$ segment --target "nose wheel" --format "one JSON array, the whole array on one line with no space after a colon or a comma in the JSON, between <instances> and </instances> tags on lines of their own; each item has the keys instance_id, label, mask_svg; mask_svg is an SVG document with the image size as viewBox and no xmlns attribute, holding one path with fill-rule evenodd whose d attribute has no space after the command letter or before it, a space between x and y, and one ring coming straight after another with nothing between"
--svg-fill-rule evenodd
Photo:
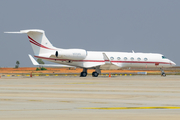
<instances>
[{"instance_id":1,"label":"nose wheel","mask_svg":"<svg viewBox=\"0 0 180 120\"><path fill-rule=\"evenodd\" d=\"M161 76L166 77L166 75L163 69L161 68L160 67L161 72Z\"/></svg>"},{"instance_id":2,"label":"nose wheel","mask_svg":"<svg viewBox=\"0 0 180 120\"><path fill-rule=\"evenodd\" d=\"M165 77L167 75L164 73L162 73L161 76Z\"/></svg>"}]
</instances>

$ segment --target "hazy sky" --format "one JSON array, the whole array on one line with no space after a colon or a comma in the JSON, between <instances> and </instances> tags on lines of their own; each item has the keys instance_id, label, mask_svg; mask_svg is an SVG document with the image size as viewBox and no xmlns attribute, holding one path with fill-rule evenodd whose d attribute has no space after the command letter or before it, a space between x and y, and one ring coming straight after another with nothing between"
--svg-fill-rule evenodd
<instances>
[{"instance_id":1,"label":"hazy sky","mask_svg":"<svg viewBox=\"0 0 180 120\"><path fill-rule=\"evenodd\" d=\"M47 37L54 46L64 48L80 48L88 50L105 51L111 51L130 52L133 50L136 52L159 53L163 54L178 65L180 65L180 54L179 56L180 48L179 49L180 41L180 0L0 0L0 53L1 57L0 62L0 67L14 67L17 60L20 60L20 67L33 66L28 56L28 54L34 55L26 34L4 34L4 31L17 31L25 29L43 29L45 32Z\"/></svg>"}]
</instances>

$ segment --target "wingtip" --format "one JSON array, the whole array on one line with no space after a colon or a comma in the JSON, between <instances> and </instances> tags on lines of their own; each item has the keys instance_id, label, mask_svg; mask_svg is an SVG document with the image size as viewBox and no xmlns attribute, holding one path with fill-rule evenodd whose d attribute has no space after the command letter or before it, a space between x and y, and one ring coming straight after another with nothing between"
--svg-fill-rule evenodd
<instances>
[{"instance_id":1,"label":"wingtip","mask_svg":"<svg viewBox=\"0 0 180 120\"><path fill-rule=\"evenodd\" d=\"M22 34L22 32L3 32L5 33L9 33L12 34L10 33L17 34Z\"/></svg>"}]
</instances>

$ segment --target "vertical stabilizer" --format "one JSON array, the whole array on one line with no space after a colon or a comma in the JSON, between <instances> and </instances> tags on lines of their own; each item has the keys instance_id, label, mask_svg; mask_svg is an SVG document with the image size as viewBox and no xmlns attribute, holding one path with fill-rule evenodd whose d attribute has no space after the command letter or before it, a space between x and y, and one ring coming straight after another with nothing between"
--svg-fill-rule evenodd
<instances>
[{"instance_id":1,"label":"vertical stabilizer","mask_svg":"<svg viewBox=\"0 0 180 120\"><path fill-rule=\"evenodd\" d=\"M57 49L54 47L53 46L49 41L45 35L45 32L42 30L32 29L34 30L21 30L20 33L27 33L28 37L30 42L35 55L37 56L49 53L53 53L51 52Z\"/></svg>"},{"instance_id":2,"label":"vertical stabilizer","mask_svg":"<svg viewBox=\"0 0 180 120\"><path fill-rule=\"evenodd\" d=\"M21 33L25 33L27 34L33 50L34 51L34 55L37 56L46 55L53 54L56 52L54 51L58 49L52 45L45 35L45 32L42 30L34 29L30 29L28 30L22 30L19 32L4 32L7 33L16 33L14 34Z\"/></svg>"}]
</instances>

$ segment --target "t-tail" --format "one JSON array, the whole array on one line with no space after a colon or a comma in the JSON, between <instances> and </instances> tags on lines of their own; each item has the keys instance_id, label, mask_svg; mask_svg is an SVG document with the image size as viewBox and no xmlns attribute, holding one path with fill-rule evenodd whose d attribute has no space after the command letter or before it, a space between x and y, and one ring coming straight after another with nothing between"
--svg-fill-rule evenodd
<instances>
[{"instance_id":1,"label":"t-tail","mask_svg":"<svg viewBox=\"0 0 180 120\"><path fill-rule=\"evenodd\" d=\"M31 29L27 30L22 30L19 32L4 32L7 33L25 33L27 34L33 50L34 51L34 55L37 56L43 56L49 54L54 54L55 52L58 48L54 47L50 42L45 35L45 32L42 30L34 29Z\"/></svg>"}]
</instances>

